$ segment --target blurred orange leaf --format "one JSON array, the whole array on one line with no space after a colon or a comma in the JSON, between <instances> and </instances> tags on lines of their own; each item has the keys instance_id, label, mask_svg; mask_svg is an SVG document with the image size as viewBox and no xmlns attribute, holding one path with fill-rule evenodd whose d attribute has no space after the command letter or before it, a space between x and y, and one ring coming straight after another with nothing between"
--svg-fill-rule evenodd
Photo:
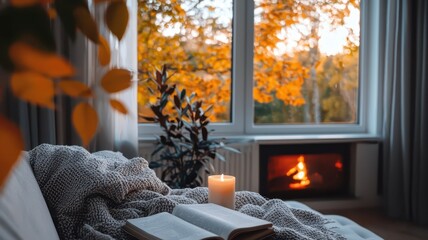
<instances>
[{"instance_id":1,"label":"blurred orange leaf","mask_svg":"<svg viewBox=\"0 0 428 240\"><path fill-rule=\"evenodd\" d=\"M96 23L91 14L89 10L86 6L77 6L73 11L74 18L77 28L86 36L93 42L97 44L99 43L99 39L98 28Z\"/></svg>"},{"instance_id":2,"label":"blurred orange leaf","mask_svg":"<svg viewBox=\"0 0 428 240\"><path fill-rule=\"evenodd\" d=\"M121 113L125 115L128 114L128 111L125 105L121 102L119 100L111 99L110 102L111 107Z\"/></svg>"},{"instance_id":3,"label":"blurred orange leaf","mask_svg":"<svg viewBox=\"0 0 428 240\"><path fill-rule=\"evenodd\" d=\"M56 10L57 9L52 8L48 8L47 11L47 13L50 19L52 20L56 19L56 18L58 14Z\"/></svg>"},{"instance_id":4,"label":"blurred orange leaf","mask_svg":"<svg viewBox=\"0 0 428 240\"><path fill-rule=\"evenodd\" d=\"M15 7L26 7L31 6L37 4L41 2L40 0L10 0L10 4Z\"/></svg>"},{"instance_id":5,"label":"blurred orange leaf","mask_svg":"<svg viewBox=\"0 0 428 240\"><path fill-rule=\"evenodd\" d=\"M66 94L72 97L91 97L93 96L92 91L89 87L82 83L74 80L63 80L58 83L59 88Z\"/></svg>"},{"instance_id":6,"label":"blurred orange leaf","mask_svg":"<svg viewBox=\"0 0 428 240\"><path fill-rule=\"evenodd\" d=\"M74 109L72 115L72 122L74 127L76 131L80 137L84 146L88 146L90 142L95 135L98 125L98 117L96 112L93 108L89 103L84 102L78 104Z\"/></svg>"},{"instance_id":7,"label":"blurred orange leaf","mask_svg":"<svg viewBox=\"0 0 428 240\"><path fill-rule=\"evenodd\" d=\"M24 142L20 131L18 127L12 122L1 116L0 117L0 177L0 189L3 187L13 167L19 158L20 154L24 147Z\"/></svg>"},{"instance_id":8,"label":"blurred orange leaf","mask_svg":"<svg viewBox=\"0 0 428 240\"><path fill-rule=\"evenodd\" d=\"M11 77L10 84L12 91L14 95L22 100L45 107L54 108L53 98L55 93L54 92L54 85L51 79L37 73L33 72L14 72Z\"/></svg>"},{"instance_id":9,"label":"blurred orange leaf","mask_svg":"<svg viewBox=\"0 0 428 240\"><path fill-rule=\"evenodd\" d=\"M122 38L125 32L128 22L129 18L129 14L125 1L121 0L122 1L114 1L109 4L106 10L105 15L105 21L107 25L110 30L119 40L119 42Z\"/></svg>"},{"instance_id":10,"label":"blurred orange leaf","mask_svg":"<svg viewBox=\"0 0 428 240\"><path fill-rule=\"evenodd\" d=\"M108 43L104 37L100 35L99 37L99 41L100 43L98 46L98 59L101 65L103 66L107 65L110 61L111 55L110 48Z\"/></svg>"},{"instance_id":11,"label":"blurred orange leaf","mask_svg":"<svg viewBox=\"0 0 428 240\"><path fill-rule=\"evenodd\" d=\"M21 42L17 42L12 44L9 50L9 54L11 59L13 63L19 67L24 68L38 72L47 75L51 77L66 77L74 75L74 69L70 63L63 58L55 54L41 51L32 47L27 44Z\"/></svg>"},{"instance_id":12,"label":"blurred orange leaf","mask_svg":"<svg viewBox=\"0 0 428 240\"><path fill-rule=\"evenodd\" d=\"M111 1L113 0L93 0L94 3L97 4L105 2Z\"/></svg>"},{"instance_id":13,"label":"blurred orange leaf","mask_svg":"<svg viewBox=\"0 0 428 240\"><path fill-rule=\"evenodd\" d=\"M106 73L101 80L101 85L107 92L112 93L118 92L128 88L131 86L131 80L132 76L130 71L123 69L112 69Z\"/></svg>"}]
</instances>

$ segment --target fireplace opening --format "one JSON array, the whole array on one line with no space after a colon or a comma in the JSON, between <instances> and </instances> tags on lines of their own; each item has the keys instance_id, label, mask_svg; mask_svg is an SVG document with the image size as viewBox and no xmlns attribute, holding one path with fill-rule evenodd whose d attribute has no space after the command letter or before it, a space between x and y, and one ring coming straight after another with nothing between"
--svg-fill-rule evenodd
<instances>
[{"instance_id":1,"label":"fireplace opening","mask_svg":"<svg viewBox=\"0 0 428 240\"><path fill-rule=\"evenodd\" d=\"M334 143L336 144L310 144L276 145L260 145L260 193L268 197L288 199L295 198L313 198L344 197L350 195L349 180L350 144Z\"/></svg>"}]
</instances>

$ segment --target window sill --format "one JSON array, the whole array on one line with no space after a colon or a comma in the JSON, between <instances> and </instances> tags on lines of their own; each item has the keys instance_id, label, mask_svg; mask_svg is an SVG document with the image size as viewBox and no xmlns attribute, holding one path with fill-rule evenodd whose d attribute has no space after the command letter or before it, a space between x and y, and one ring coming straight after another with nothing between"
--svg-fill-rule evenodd
<instances>
[{"instance_id":1,"label":"window sill","mask_svg":"<svg viewBox=\"0 0 428 240\"><path fill-rule=\"evenodd\" d=\"M381 137L377 135L364 133L357 133L355 134L304 134L282 135L235 135L231 136L225 135L213 135L213 138L225 138L232 141L242 142L256 142L262 144L272 144L287 143L291 144L300 143L322 143L345 142L381 142ZM139 137L139 144L152 144L156 139L154 135L153 136L149 136Z\"/></svg>"}]
</instances>

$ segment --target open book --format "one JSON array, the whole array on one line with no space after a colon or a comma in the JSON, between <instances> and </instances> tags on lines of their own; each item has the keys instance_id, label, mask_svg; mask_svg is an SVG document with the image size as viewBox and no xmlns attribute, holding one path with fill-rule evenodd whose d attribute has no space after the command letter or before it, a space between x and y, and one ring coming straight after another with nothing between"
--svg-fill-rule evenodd
<instances>
[{"instance_id":1,"label":"open book","mask_svg":"<svg viewBox=\"0 0 428 240\"><path fill-rule=\"evenodd\" d=\"M134 219L129 219L124 226L124 230L138 239L161 239L165 240L170 239L185 239L189 240L198 239L261 239L269 236L273 234L272 223L214 204L199 204L179 205L175 207L172 214L164 212L146 217Z\"/></svg>"}]
</instances>

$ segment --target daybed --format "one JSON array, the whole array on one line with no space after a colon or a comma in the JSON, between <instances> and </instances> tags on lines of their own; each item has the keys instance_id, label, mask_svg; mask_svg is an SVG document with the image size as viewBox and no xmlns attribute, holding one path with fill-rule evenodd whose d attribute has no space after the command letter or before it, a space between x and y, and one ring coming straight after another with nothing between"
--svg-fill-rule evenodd
<instances>
[{"instance_id":1,"label":"daybed","mask_svg":"<svg viewBox=\"0 0 428 240\"><path fill-rule=\"evenodd\" d=\"M57 232L57 218L55 209L50 208L50 212L38 184L29 161L28 153L23 153L21 160L14 170L5 187L0 194L0 239L6 240L13 239L42 239L46 240L55 239L60 239L60 233ZM348 219L340 216L332 215L324 215L324 217L333 221L329 224L333 226L332 230L338 232L347 239L381 239L379 236ZM286 204L292 209L304 209L311 210L307 206L295 201L286 201ZM98 239L112 239L107 236ZM64 188L64 194L70 194ZM71 229L77 226L69 226ZM67 238L67 236L61 236L61 238ZM321 235L319 239L325 238Z\"/></svg>"}]
</instances>

